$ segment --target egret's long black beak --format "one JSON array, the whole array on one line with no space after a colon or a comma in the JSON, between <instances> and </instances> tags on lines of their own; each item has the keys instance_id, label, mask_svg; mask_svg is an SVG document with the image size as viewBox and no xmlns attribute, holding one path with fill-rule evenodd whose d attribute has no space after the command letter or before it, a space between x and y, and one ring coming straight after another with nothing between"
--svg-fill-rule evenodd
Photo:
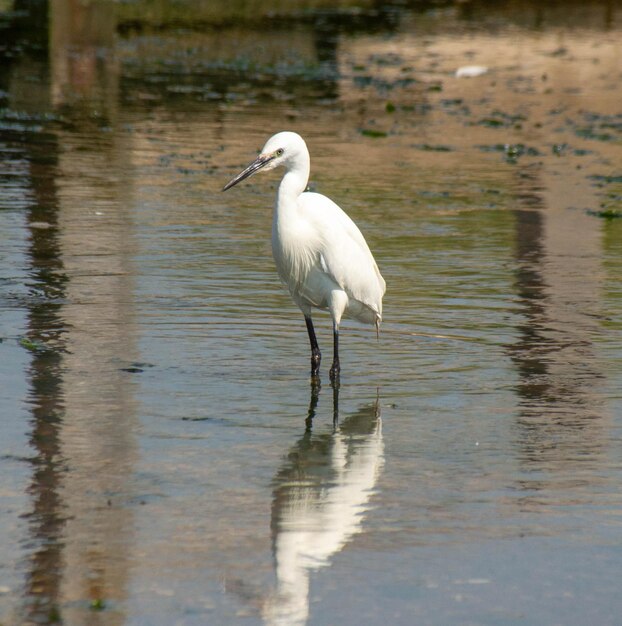
<instances>
[{"instance_id":1,"label":"egret's long black beak","mask_svg":"<svg viewBox=\"0 0 622 626\"><path fill-rule=\"evenodd\" d=\"M222 191L226 191L238 183L254 174L270 162L276 155L259 155L253 162L224 186Z\"/></svg>"}]
</instances>

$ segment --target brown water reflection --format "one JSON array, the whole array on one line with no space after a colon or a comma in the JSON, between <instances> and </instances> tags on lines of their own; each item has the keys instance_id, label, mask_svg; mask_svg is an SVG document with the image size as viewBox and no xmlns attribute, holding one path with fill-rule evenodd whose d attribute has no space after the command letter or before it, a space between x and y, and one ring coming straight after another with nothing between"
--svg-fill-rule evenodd
<instances>
[{"instance_id":1,"label":"brown water reflection","mask_svg":"<svg viewBox=\"0 0 622 626\"><path fill-rule=\"evenodd\" d=\"M551 496L542 496L543 492L551 492L555 500L568 504L590 500L590 495L580 493L586 489L599 489L601 480L592 473L606 458L612 417L602 393L607 373L601 370L597 344L604 315L601 306L604 275L601 265L601 235L590 230L590 215L582 214L573 216L573 227L569 228L567 216L539 195L534 195L526 202L527 208L516 211L517 227L517 290L526 315L518 342L510 350L520 376L518 387L520 413L517 418L517 441L520 461L528 473L518 485L527 495L519 500L522 510L541 510ZM547 181L540 187L554 194L556 181ZM564 489L569 486L578 487L569 493Z\"/></svg>"},{"instance_id":2,"label":"brown water reflection","mask_svg":"<svg viewBox=\"0 0 622 626\"><path fill-rule=\"evenodd\" d=\"M619 105L622 11L616 2L302 3L122 3L31 0L0 4L0 153L0 235L5 259L0 270L0 369L3 380L0 527L0 623L5 624L336 623L496 623L510 621L614 624L619 614L620 424L622 221L594 216L599 209L620 210L622 121ZM363 329L344 325L345 378L339 399L329 387L308 389L305 327L275 278L268 246L274 180L254 181L227 199L218 190L272 132L287 127L302 133L312 150L312 186L336 199L360 223L387 279L386 318L380 344ZM462 65L486 65L488 72L474 79L455 78Z\"/></svg>"},{"instance_id":3,"label":"brown water reflection","mask_svg":"<svg viewBox=\"0 0 622 626\"><path fill-rule=\"evenodd\" d=\"M33 540L42 542L30 555L31 567L26 584L28 603L28 620L36 621L38 616L47 617L59 613L62 549L62 532L65 519L63 502L59 492L63 470L59 429L65 409L62 388L62 367L64 348L64 321L62 317L62 302L66 277L63 271L58 239L58 218L56 200L55 159L46 155L46 166L41 163L41 156L35 146L28 158L32 168L36 206L29 214L31 245L30 290L38 293L29 309L29 338L35 342L50 342L57 349L35 352L30 367L32 418L31 445L35 452L32 481L29 487L34 506L28 515ZM46 148L54 146L49 142Z\"/></svg>"},{"instance_id":4,"label":"brown water reflection","mask_svg":"<svg viewBox=\"0 0 622 626\"><path fill-rule=\"evenodd\" d=\"M93 144L83 135L91 123L73 109L71 128L59 128L37 140L10 130L4 135L10 146L20 146L29 165L28 184L30 195L27 217L30 235L28 293L24 299L27 321L24 334L33 354L29 370L30 388L28 403L32 410L30 441L34 452L32 479L28 487L33 508L23 514L28 523L28 537L23 540L25 579L22 601L14 597L24 607L14 623L100 623L99 615L88 611L89 604L122 602L126 594L127 544L132 532L132 514L119 497L127 495L126 476L131 473L135 446L133 436L135 409L131 382L117 365L134 359L134 328L132 324L131 229L116 194L127 191L118 183L111 195L110 184L126 166L117 160L127 154L112 137ZM109 14L109 8L59 2L53 5L50 18L51 79L18 94L13 102L41 115L50 106L66 104L63 94L67 89L88 110L109 101L108 114L115 108L115 96L104 88L99 92L94 57L102 42L98 13ZM14 80L44 72L48 64L37 56L26 56L11 69ZM125 623L120 614L111 609L101 623ZM109 19L109 44L115 23Z\"/></svg>"}]
</instances>

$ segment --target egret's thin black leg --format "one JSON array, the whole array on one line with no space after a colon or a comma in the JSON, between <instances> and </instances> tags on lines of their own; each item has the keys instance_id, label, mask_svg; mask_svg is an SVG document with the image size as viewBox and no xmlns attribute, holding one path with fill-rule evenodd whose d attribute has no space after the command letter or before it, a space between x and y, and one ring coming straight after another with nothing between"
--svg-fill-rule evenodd
<instances>
[{"instance_id":1,"label":"egret's thin black leg","mask_svg":"<svg viewBox=\"0 0 622 626\"><path fill-rule=\"evenodd\" d=\"M319 374L319 371L321 359L321 354L315 333L311 317L305 315L305 320L309 337L311 349L311 375L316 378Z\"/></svg>"},{"instance_id":2,"label":"egret's thin black leg","mask_svg":"<svg viewBox=\"0 0 622 626\"><path fill-rule=\"evenodd\" d=\"M338 327L334 324L333 331L333 361L332 366L329 373L330 375L330 380L334 383L339 383L340 366L338 350L339 334Z\"/></svg>"}]
</instances>

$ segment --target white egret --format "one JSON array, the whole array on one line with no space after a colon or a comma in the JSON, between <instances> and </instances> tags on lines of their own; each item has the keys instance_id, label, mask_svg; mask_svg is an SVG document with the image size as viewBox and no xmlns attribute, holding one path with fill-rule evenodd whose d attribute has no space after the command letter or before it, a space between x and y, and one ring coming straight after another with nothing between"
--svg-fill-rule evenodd
<instances>
[{"instance_id":1,"label":"white egret","mask_svg":"<svg viewBox=\"0 0 622 626\"><path fill-rule=\"evenodd\" d=\"M310 157L305 141L295 132L279 132L268 140L258 157L245 169L224 186L223 192L260 170L271 170L281 165L285 166L285 173L278 188L272 224L272 250L279 276L287 286L293 299L304 315L311 347L311 373L315 378L319 373L321 356L311 316L312 308L329 309L333 322L334 355L329 377L334 381L338 378L340 370L338 348L339 328L342 317L346 311L358 321L375 325L377 333L382 317L382 300L385 290L385 283L367 244L359 229L346 213L330 199L318 193L305 192L310 172Z\"/></svg>"}]
</instances>

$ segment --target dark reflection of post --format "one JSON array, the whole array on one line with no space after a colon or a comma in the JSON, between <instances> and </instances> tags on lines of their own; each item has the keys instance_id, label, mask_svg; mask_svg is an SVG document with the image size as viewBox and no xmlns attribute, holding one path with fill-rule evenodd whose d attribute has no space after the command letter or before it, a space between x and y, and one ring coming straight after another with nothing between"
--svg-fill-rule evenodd
<instances>
[{"instance_id":1,"label":"dark reflection of post","mask_svg":"<svg viewBox=\"0 0 622 626\"><path fill-rule=\"evenodd\" d=\"M542 336L542 328L539 322L544 319L545 283L540 271L545 255L542 242L544 217L541 197L532 191L520 194L518 200L522 206L514 212L516 220L516 255L518 262L516 273L516 288L523 310L523 316L519 325L521 340L513 349L512 354L520 375L518 392L523 401L533 395L531 388L534 384L534 375L543 368L542 360L534 353L547 343Z\"/></svg>"},{"instance_id":2,"label":"dark reflection of post","mask_svg":"<svg viewBox=\"0 0 622 626\"><path fill-rule=\"evenodd\" d=\"M31 240L30 253L31 265L30 276L33 295L28 308L28 339L39 348L34 350L29 372L31 380L30 402L32 407L32 427L30 442L36 454L30 491L33 501L29 527L36 546L31 558L31 564L26 583L26 601L27 623L37 623L59 615L60 583L62 568L62 533L66 514L58 489L62 481L63 469L61 430L64 408L62 369L64 354L64 326L61 313L65 279L58 238L58 219L54 176L55 146L48 143L45 148L47 165L40 164L36 148L31 147L30 161L35 202L29 213Z\"/></svg>"},{"instance_id":3,"label":"dark reflection of post","mask_svg":"<svg viewBox=\"0 0 622 626\"><path fill-rule=\"evenodd\" d=\"M555 480L553 473L579 460L597 459L602 449L603 410L598 392L603 374L599 368L593 341L598 332L597 306L600 299L600 246L597 229L579 215L573 215L570 221L566 212L553 206L545 209L537 183L526 176L524 180L530 188L518 197L523 207L515 211L516 223L516 252L518 264L516 287L523 311L522 322L518 325L519 339L510 352L520 374L517 390L520 406L518 442L521 460L532 469L543 469L551 472L541 485L530 482L527 489L541 488L548 480ZM544 187L550 190L556 182L547 180Z\"/></svg>"},{"instance_id":4,"label":"dark reflection of post","mask_svg":"<svg viewBox=\"0 0 622 626\"><path fill-rule=\"evenodd\" d=\"M313 385L305 433L289 452L287 459L275 478L271 522L277 584L277 589L264 606L264 619L267 624L292 626L306 624L309 611L309 580L311 573L329 565L332 557L343 549L353 536L361 532L363 520L383 464L383 444L379 400L362 408L339 423L335 421L333 431L314 435L312 423L318 405L319 385ZM338 387L333 387L333 414L337 415Z\"/></svg>"},{"instance_id":5,"label":"dark reflection of post","mask_svg":"<svg viewBox=\"0 0 622 626\"><path fill-rule=\"evenodd\" d=\"M31 201L25 218L30 238L27 305L26 309L27 339L33 351L28 372L30 380L29 402L31 411L29 442L32 449L32 473L28 490L32 503L28 515L28 565L24 581L21 625L51 623L60 618L63 534L66 512L59 492L64 472L61 431L64 412L63 371L65 351L64 325L61 312L67 278L64 270L59 240L58 205L56 174L58 159L58 143L52 134L40 138L39 142L25 141L19 132L4 131L1 142L12 147L28 165L29 188ZM47 61L47 9L45 1L21 0L14 3L14 16L9 28L5 29L0 54L0 89L8 94L14 107L36 112L48 104ZM34 75L41 79L32 81Z\"/></svg>"}]
</instances>

